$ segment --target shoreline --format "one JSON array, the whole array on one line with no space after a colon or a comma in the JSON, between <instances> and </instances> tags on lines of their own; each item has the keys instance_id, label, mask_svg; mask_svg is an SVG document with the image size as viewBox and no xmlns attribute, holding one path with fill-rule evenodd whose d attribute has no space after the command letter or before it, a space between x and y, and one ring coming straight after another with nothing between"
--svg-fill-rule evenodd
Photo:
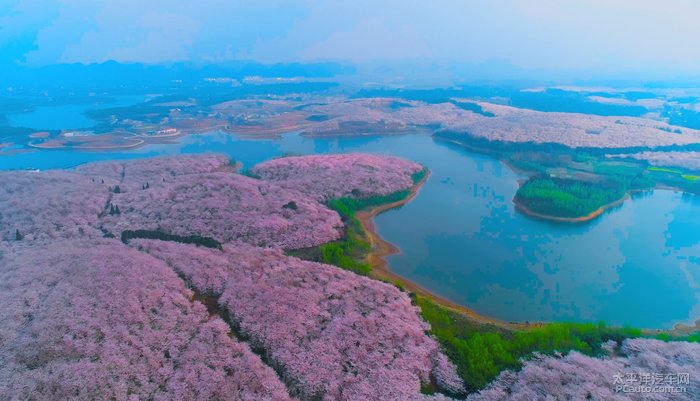
<instances>
[{"instance_id":1,"label":"shoreline","mask_svg":"<svg viewBox=\"0 0 700 401\"><path fill-rule=\"evenodd\" d=\"M486 325L492 325L511 330L520 330L535 327L539 327L550 322L510 322L480 314L473 310L439 295L411 280L391 271L385 258L390 255L399 254L401 250L381 237L376 230L374 222L374 217L384 212L408 203L419 193L423 185L432 174L429 170L425 177L411 188L410 194L404 199L357 212L356 217L364 230L371 247L366 259L371 268L369 277L375 279L391 283L397 283L403 286L407 292L412 293L428 299L437 305L462 315L476 323ZM639 328L646 335L652 335L667 334L673 337L682 337L700 331L700 318L692 325L676 323L672 328L663 329L659 328ZM608 209L622 203L632 197L629 191L623 198L602 207L587 216L594 214L589 220L599 216ZM658 188L662 189L675 189L673 188Z\"/></svg>"},{"instance_id":2,"label":"shoreline","mask_svg":"<svg viewBox=\"0 0 700 401\"><path fill-rule=\"evenodd\" d=\"M590 221L604 214L607 210L621 205L630 198L631 193L628 190L622 198L602 206L590 213L586 215L578 217L563 217L534 212L524 205L514 197L512 201L518 211L527 216L554 222L567 223L581 223Z\"/></svg>"},{"instance_id":3,"label":"shoreline","mask_svg":"<svg viewBox=\"0 0 700 401\"><path fill-rule=\"evenodd\" d=\"M655 187L644 189L636 189L627 191L623 197L617 200L604 205L595 210L587 215L573 218L554 216L532 211L520 202L519 202L515 196L512 201L518 211L527 216L548 221L564 223L580 223L590 221L602 215L610 209L619 206L632 199L632 196L637 193L643 193L647 191L662 190L667 190L675 192L688 192L681 188L670 186L657 184Z\"/></svg>"},{"instance_id":4,"label":"shoreline","mask_svg":"<svg viewBox=\"0 0 700 401\"><path fill-rule=\"evenodd\" d=\"M399 248L383 239L376 231L374 217L384 212L408 203L419 193L423 185L431 175L430 170L423 179L411 188L410 194L402 200L378 206L370 209L357 212L356 216L365 232L372 250L367 254L367 263L371 266L370 278L401 284L408 291L428 299L440 306L461 314L478 323L494 325L510 329L519 329L541 325L541 323L520 323L508 322L482 315L464 306L438 295L410 280L389 270L385 257L396 254L401 252Z\"/></svg>"}]
</instances>

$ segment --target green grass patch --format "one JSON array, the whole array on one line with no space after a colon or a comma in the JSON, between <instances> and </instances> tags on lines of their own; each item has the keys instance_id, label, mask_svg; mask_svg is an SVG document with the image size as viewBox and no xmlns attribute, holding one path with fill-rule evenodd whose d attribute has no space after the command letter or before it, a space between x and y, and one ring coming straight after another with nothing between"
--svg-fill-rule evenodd
<instances>
[{"instance_id":1,"label":"green grass patch","mask_svg":"<svg viewBox=\"0 0 700 401\"><path fill-rule=\"evenodd\" d=\"M420 307L422 316L431 326L431 332L437 338L446 354L457 367L458 374L464 380L468 391L473 392L483 388L502 371L508 369L518 370L522 365L521 359L533 356L534 351L545 354L564 353L574 350L588 355L595 356L603 353L601 345L610 339L619 343L626 338L642 336L641 330L630 328L611 328L602 323L551 323L521 331L508 330L499 326L474 322L465 316L437 305L426 298L415 296L415 302Z\"/></svg>"},{"instance_id":2,"label":"green grass patch","mask_svg":"<svg viewBox=\"0 0 700 401\"><path fill-rule=\"evenodd\" d=\"M591 171L597 174L604 175L613 176L617 175L622 176L634 176L643 172L645 170L639 164L622 162L611 161L609 162L593 162L591 165Z\"/></svg>"},{"instance_id":3,"label":"green grass patch","mask_svg":"<svg viewBox=\"0 0 700 401\"><path fill-rule=\"evenodd\" d=\"M356 212L403 200L410 194L410 190L401 190L388 195L365 198L355 198L345 197L332 200L328 203L329 207L338 212L343 219L350 219L354 218Z\"/></svg>"},{"instance_id":4,"label":"green grass patch","mask_svg":"<svg viewBox=\"0 0 700 401\"><path fill-rule=\"evenodd\" d=\"M668 168L651 166L647 168L653 177L654 176L657 181L666 185L679 188L685 191L696 193L700 193L700 187L698 187L698 183L700 183L700 175L691 174L679 169Z\"/></svg>"},{"instance_id":5,"label":"green grass patch","mask_svg":"<svg viewBox=\"0 0 700 401\"><path fill-rule=\"evenodd\" d=\"M405 199L410 193L409 189L404 191L398 191L388 195L365 198L353 198L345 197L329 201L329 207L338 212L345 225L344 237L339 240L324 244L318 247L317 261L338 266L362 275L368 275L372 269L365 261L367 254L370 250L370 245L360 222L355 215L358 211L375 207Z\"/></svg>"},{"instance_id":6,"label":"green grass patch","mask_svg":"<svg viewBox=\"0 0 700 401\"><path fill-rule=\"evenodd\" d=\"M366 235L359 221L353 214L350 218L344 218L346 229L344 236L339 240L324 244L318 247L319 256L318 261L323 263L330 264L349 270L362 275L368 275L372 268L365 262L365 258L370 249L370 245L366 238Z\"/></svg>"},{"instance_id":7,"label":"green grass patch","mask_svg":"<svg viewBox=\"0 0 700 401\"><path fill-rule=\"evenodd\" d=\"M516 200L531 211L538 213L559 217L574 218L588 215L603 206L622 198L627 190L626 186L615 184L601 184L575 180L541 177L531 179L524 183L518 190L516 194Z\"/></svg>"},{"instance_id":8,"label":"green grass patch","mask_svg":"<svg viewBox=\"0 0 700 401\"><path fill-rule=\"evenodd\" d=\"M308 248L286 251L287 255L294 256L302 259L329 264L366 276L370 273L371 267L365 261L367 253L370 251L370 245L367 240L366 235L358 219L355 217L354 212L347 214L347 209L341 211L336 209L341 216L345 225L345 231L342 238L319 246Z\"/></svg>"},{"instance_id":9,"label":"green grass patch","mask_svg":"<svg viewBox=\"0 0 700 401\"><path fill-rule=\"evenodd\" d=\"M700 176L697 175L683 174L680 177L686 180L694 182L700 180Z\"/></svg>"},{"instance_id":10,"label":"green grass patch","mask_svg":"<svg viewBox=\"0 0 700 401\"><path fill-rule=\"evenodd\" d=\"M651 166L647 168L649 169L647 170L654 172L661 172L675 174L682 174L682 171L675 169L661 167Z\"/></svg>"},{"instance_id":11,"label":"green grass patch","mask_svg":"<svg viewBox=\"0 0 700 401\"><path fill-rule=\"evenodd\" d=\"M366 262L366 257L371 248L365 232L356 216L356 212L407 199L411 192L409 189L395 192L385 196L361 197L344 197L332 200L327 205L340 214L345 226L345 231L342 238L316 247L287 251L287 254L304 259L334 265L361 275L369 275L371 268ZM421 181L429 171L425 169L411 175L414 185Z\"/></svg>"},{"instance_id":12,"label":"green grass patch","mask_svg":"<svg viewBox=\"0 0 700 401\"><path fill-rule=\"evenodd\" d=\"M608 204L622 199L628 191L649 189L654 187L655 183L651 178L643 174L632 176L626 176L618 175L602 179L598 182L592 182L575 179L566 179L547 176L539 176L532 178L521 185L516 194L515 200L533 212L556 217L573 218L585 216Z\"/></svg>"}]
</instances>

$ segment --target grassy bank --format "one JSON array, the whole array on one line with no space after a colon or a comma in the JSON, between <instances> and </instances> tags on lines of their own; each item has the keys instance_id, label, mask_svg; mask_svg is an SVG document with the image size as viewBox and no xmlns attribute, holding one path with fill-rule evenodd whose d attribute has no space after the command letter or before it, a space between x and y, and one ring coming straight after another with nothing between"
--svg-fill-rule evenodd
<instances>
[{"instance_id":1,"label":"grassy bank","mask_svg":"<svg viewBox=\"0 0 700 401\"><path fill-rule=\"evenodd\" d=\"M362 275L369 275L371 267L366 261L366 257L371 248L365 232L356 216L356 212L404 200L411 194L411 188L386 195L363 198L344 197L332 200L327 205L339 214L345 226L345 231L342 238L316 247L288 251L287 254L307 260L315 261L334 265ZM429 172L425 169L411 175L414 186L418 184Z\"/></svg>"},{"instance_id":2,"label":"grassy bank","mask_svg":"<svg viewBox=\"0 0 700 401\"><path fill-rule=\"evenodd\" d=\"M535 352L543 354L565 353L575 351L592 356L599 356L604 353L600 346L611 339L618 343L627 338L642 337L651 337L666 341L675 340L700 342L700 333L685 337L672 337L666 333L653 336L646 335L639 329L624 327L610 327L602 323L548 323L523 330L511 330L498 325L477 323L465 316L435 304L427 298L414 296L414 302L420 307L422 316L431 326L431 332L439 341L450 360L457 365L458 373L464 381L469 392L476 391L484 387L505 369L516 370L520 368L523 360L532 356Z\"/></svg>"},{"instance_id":3,"label":"grassy bank","mask_svg":"<svg viewBox=\"0 0 700 401\"><path fill-rule=\"evenodd\" d=\"M626 327L609 327L602 323L548 323L529 326L519 326L475 319L466 313L447 307L428 293L423 296L411 294L413 301L419 308L423 319L431 325L431 333L438 340L449 359L456 365L459 374L466 384L467 391L472 392L482 389L504 370L517 370L521 368L522 361L532 357L534 353L553 354L559 352L563 354L573 350L592 356L598 356L603 353L602 344L610 340L620 343L627 338L652 336L640 330ZM357 216L358 212L405 200L412 192L407 190L384 196L359 199L355 198L340 198L329 202L329 206L339 213L346 225L345 235L339 240L310 249L288 252L293 255L338 266L365 275L369 274L371 267L366 261L368 252L372 251L365 232ZM653 336L663 340L700 340L700 335L682 338L663 333ZM414 177L414 182L419 183L428 172L424 171ZM429 394L437 389L425 387L423 391ZM395 284L403 290L400 282ZM616 165L608 169L619 169Z\"/></svg>"}]
</instances>

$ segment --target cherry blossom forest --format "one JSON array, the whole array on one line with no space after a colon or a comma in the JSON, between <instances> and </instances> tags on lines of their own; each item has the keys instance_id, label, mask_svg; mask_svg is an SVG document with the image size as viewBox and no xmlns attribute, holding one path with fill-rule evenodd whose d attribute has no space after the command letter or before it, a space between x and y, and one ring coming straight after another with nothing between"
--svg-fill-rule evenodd
<instances>
[{"instance_id":1,"label":"cherry blossom forest","mask_svg":"<svg viewBox=\"0 0 700 401\"><path fill-rule=\"evenodd\" d=\"M608 357L594 358L575 353L535 357L518 372L505 371L482 392L466 395L463 383L406 292L394 286L332 266L287 256L284 251L324 244L343 236L343 220L324 203L337 197L368 197L408 189L413 185L411 176L424 167L395 157L351 154L281 158L259 164L244 176L226 157L213 155L168 157L118 162L100 162L60 171L7 171L0 175L0 400L432 400L467 399L471 401L553 399L627 400L666 399L666 394L614 393L612 383L614 375L652 369L656 372L680 374L697 371L700 366L700 344L636 339L611 348ZM700 400L700 383L691 381L679 400ZM160 239L138 237L138 231L163 234ZM421 390L429 384L439 391L428 394ZM162 240L188 237L191 241Z\"/></svg>"}]
</instances>

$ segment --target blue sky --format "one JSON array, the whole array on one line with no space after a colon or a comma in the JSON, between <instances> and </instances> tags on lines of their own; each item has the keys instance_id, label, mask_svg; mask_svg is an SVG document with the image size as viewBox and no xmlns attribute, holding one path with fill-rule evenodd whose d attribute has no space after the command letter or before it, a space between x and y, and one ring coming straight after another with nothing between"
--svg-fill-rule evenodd
<instances>
[{"instance_id":1,"label":"blue sky","mask_svg":"<svg viewBox=\"0 0 700 401\"><path fill-rule=\"evenodd\" d=\"M403 1L385 0L326 1L124 0L0 0L0 54L3 60L39 65L67 62L89 63L110 60L153 63L178 61L213 62L244 59L266 62L341 60L359 63L381 61L421 60L472 63L500 60L520 68L618 72L643 70L681 74L700 71L700 23L700 2L693 0L646 1L642 0L462 0Z\"/></svg>"}]
</instances>

